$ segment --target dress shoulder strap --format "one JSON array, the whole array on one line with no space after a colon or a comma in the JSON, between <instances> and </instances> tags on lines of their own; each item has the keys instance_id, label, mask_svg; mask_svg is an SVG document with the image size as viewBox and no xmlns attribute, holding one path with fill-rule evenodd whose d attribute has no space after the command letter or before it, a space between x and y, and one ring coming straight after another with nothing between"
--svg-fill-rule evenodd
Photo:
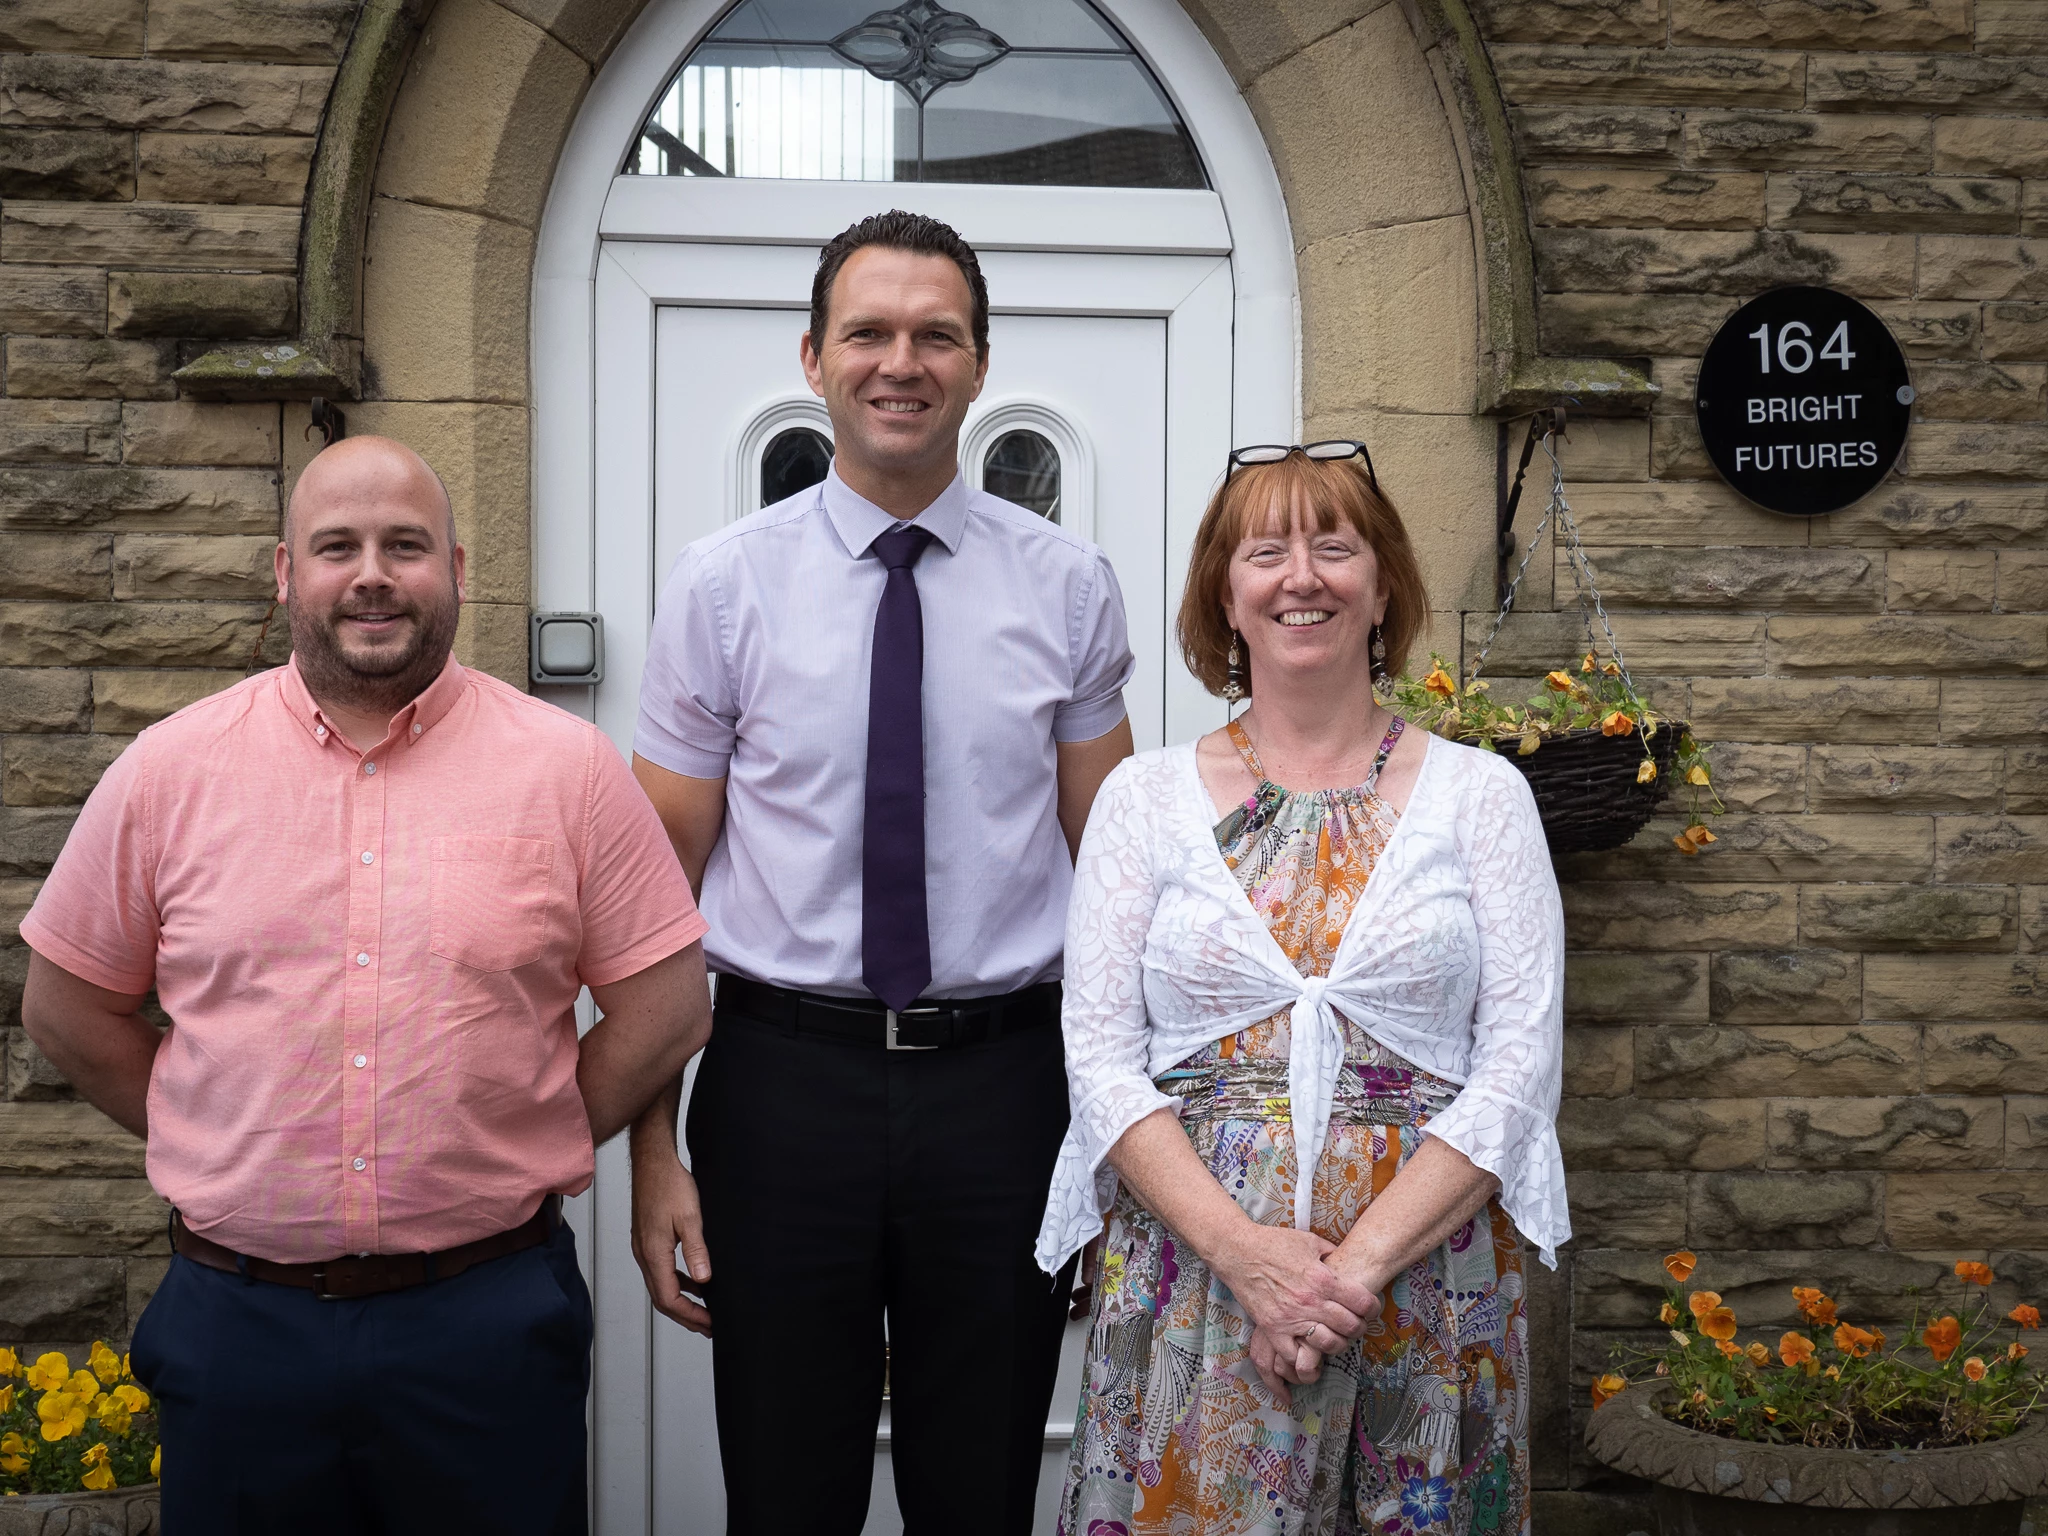
<instances>
[{"instance_id":1,"label":"dress shoulder strap","mask_svg":"<svg viewBox=\"0 0 2048 1536\"><path fill-rule=\"evenodd\" d=\"M1373 791L1387 761L1398 742L1406 724L1404 717L1395 715L1378 748L1363 788L1369 792Z\"/></svg>"},{"instance_id":2,"label":"dress shoulder strap","mask_svg":"<svg viewBox=\"0 0 2048 1536\"><path fill-rule=\"evenodd\" d=\"M1228 721L1226 731L1246 767L1259 782L1264 783L1267 777L1259 761L1254 747L1248 734L1236 719Z\"/></svg>"}]
</instances>

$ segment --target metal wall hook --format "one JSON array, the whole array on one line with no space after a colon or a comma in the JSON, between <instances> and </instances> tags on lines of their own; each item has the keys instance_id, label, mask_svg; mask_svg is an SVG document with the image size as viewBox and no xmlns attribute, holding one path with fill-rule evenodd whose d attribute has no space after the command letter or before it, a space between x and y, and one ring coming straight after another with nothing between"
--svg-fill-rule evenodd
<instances>
[{"instance_id":1,"label":"metal wall hook","mask_svg":"<svg viewBox=\"0 0 2048 1536\"><path fill-rule=\"evenodd\" d=\"M346 436L346 421L344 413L323 397L313 397L309 403L309 422L301 436L309 439L312 432L317 429L323 434L324 446L331 446Z\"/></svg>"}]
</instances>

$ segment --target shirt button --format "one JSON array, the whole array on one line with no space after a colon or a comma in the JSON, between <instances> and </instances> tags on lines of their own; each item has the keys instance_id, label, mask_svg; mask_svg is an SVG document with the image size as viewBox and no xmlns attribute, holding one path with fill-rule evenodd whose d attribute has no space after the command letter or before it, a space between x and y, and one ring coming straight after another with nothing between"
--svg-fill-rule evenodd
<instances>
[{"instance_id":1,"label":"shirt button","mask_svg":"<svg viewBox=\"0 0 2048 1536\"><path fill-rule=\"evenodd\" d=\"M366 1067L367 1063L367 1055L358 1053L353 1059L353 1065L359 1069Z\"/></svg>"},{"instance_id":2,"label":"shirt button","mask_svg":"<svg viewBox=\"0 0 2048 1536\"><path fill-rule=\"evenodd\" d=\"M373 775L376 771L376 766L373 761L364 764L364 771L366 775Z\"/></svg>"},{"instance_id":3,"label":"shirt button","mask_svg":"<svg viewBox=\"0 0 2048 1536\"><path fill-rule=\"evenodd\" d=\"M411 726L411 731L414 736L419 735L423 729L422 725L416 723Z\"/></svg>"},{"instance_id":4,"label":"shirt button","mask_svg":"<svg viewBox=\"0 0 2048 1536\"><path fill-rule=\"evenodd\" d=\"M364 1158L360 1157L356 1157L351 1164L355 1171L363 1171L366 1167L366 1162Z\"/></svg>"},{"instance_id":5,"label":"shirt button","mask_svg":"<svg viewBox=\"0 0 2048 1536\"><path fill-rule=\"evenodd\" d=\"M324 739L328 733L324 726L316 726L314 733L317 739L325 740Z\"/></svg>"},{"instance_id":6,"label":"shirt button","mask_svg":"<svg viewBox=\"0 0 2048 1536\"><path fill-rule=\"evenodd\" d=\"M367 966L370 962L370 958L367 952L359 952L356 958L356 963L360 966Z\"/></svg>"},{"instance_id":7,"label":"shirt button","mask_svg":"<svg viewBox=\"0 0 2048 1536\"><path fill-rule=\"evenodd\" d=\"M365 865L370 865L374 863L374 854L370 851L364 851L361 855L361 862Z\"/></svg>"}]
</instances>

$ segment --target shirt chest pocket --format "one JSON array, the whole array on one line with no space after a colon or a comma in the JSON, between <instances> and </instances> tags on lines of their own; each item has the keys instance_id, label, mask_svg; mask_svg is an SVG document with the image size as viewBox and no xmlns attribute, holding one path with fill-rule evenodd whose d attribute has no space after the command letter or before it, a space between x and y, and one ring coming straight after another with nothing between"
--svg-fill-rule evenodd
<instances>
[{"instance_id":1,"label":"shirt chest pocket","mask_svg":"<svg viewBox=\"0 0 2048 1536\"><path fill-rule=\"evenodd\" d=\"M470 836L433 838L430 848L431 876L430 949L435 955L477 970L502 972L539 960L547 941L554 844L548 841L514 837Z\"/></svg>"}]
</instances>

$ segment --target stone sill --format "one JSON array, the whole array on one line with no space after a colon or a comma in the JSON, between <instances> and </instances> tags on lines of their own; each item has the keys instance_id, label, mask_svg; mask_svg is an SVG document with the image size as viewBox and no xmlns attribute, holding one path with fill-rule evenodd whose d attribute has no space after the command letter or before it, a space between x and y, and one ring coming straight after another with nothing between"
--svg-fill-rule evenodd
<instances>
[{"instance_id":1,"label":"stone sill","mask_svg":"<svg viewBox=\"0 0 2048 1536\"><path fill-rule=\"evenodd\" d=\"M1638 416L1649 414L1662 389L1650 379L1648 359L1608 359L1536 358L1514 363L1496 383L1490 397L1481 401L1479 414L1511 417L1561 405L1579 414Z\"/></svg>"},{"instance_id":2,"label":"stone sill","mask_svg":"<svg viewBox=\"0 0 2048 1536\"><path fill-rule=\"evenodd\" d=\"M304 338L291 342L252 342L231 345L204 354L177 370L173 377L186 396L241 400L298 400L314 398L347 399L355 395L355 370L336 360L320 342Z\"/></svg>"}]
</instances>

